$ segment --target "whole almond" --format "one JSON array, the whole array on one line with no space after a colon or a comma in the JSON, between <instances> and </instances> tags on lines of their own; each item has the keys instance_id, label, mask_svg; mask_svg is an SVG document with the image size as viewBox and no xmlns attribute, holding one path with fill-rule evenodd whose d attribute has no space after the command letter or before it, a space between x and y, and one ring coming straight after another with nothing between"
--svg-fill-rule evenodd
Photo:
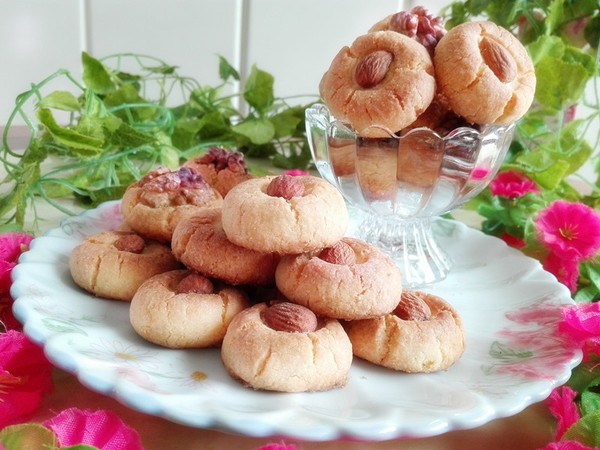
<instances>
[{"instance_id":1,"label":"whole almond","mask_svg":"<svg viewBox=\"0 0 600 450\"><path fill-rule=\"evenodd\" d=\"M517 64L513 57L506 48L496 41L486 36L484 36L480 42L479 46L482 57L484 61L500 81L504 83L510 83L516 78L518 71Z\"/></svg>"},{"instance_id":2,"label":"whole almond","mask_svg":"<svg viewBox=\"0 0 600 450\"><path fill-rule=\"evenodd\" d=\"M321 259L332 264L348 265L356 263L356 255L353 248L350 245L343 241L338 241L337 243L330 247L324 249L320 252L319 257Z\"/></svg>"},{"instance_id":3,"label":"whole almond","mask_svg":"<svg viewBox=\"0 0 600 450\"><path fill-rule=\"evenodd\" d=\"M355 79L358 85L366 89L375 87L384 79L388 71L393 58L393 54L384 50L377 50L366 56L357 66L355 70Z\"/></svg>"},{"instance_id":4,"label":"whole almond","mask_svg":"<svg viewBox=\"0 0 600 450\"><path fill-rule=\"evenodd\" d=\"M176 292L179 294L185 293L210 294L214 292L214 288L213 284L209 279L202 275L194 273L192 273L181 279L177 286Z\"/></svg>"},{"instance_id":5,"label":"whole almond","mask_svg":"<svg viewBox=\"0 0 600 450\"><path fill-rule=\"evenodd\" d=\"M400 302L394 311L394 314L403 320L425 321L431 319L431 310L425 301L424 301L419 294L412 291L406 291L405 289L402 293Z\"/></svg>"},{"instance_id":6,"label":"whole almond","mask_svg":"<svg viewBox=\"0 0 600 450\"><path fill-rule=\"evenodd\" d=\"M316 330L318 321L314 312L304 306L289 302L277 302L264 309L261 313L261 317L264 323L269 327L277 331L292 332L303 332L301 333L311 332Z\"/></svg>"},{"instance_id":7,"label":"whole almond","mask_svg":"<svg viewBox=\"0 0 600 450\"><path fill-rule=\"evenodd\" d=\"M281 197L288 200L294 197L300 197L305 195L305 188L304 184L300 178L291 175L283 174L273 179L267 187L267 195L275 197Z\"/></svg>"},{"instance_id":8,"label":"whole almond","mask_svg":"<svg viewBox=\"0 0 600 450\"><path fill-rule=\"evenodd\" d=\"M140 236L135 234L126 234L121 237L115 241L113 245L119 250L137 254L141 254L145 247L145 243L144 239Z\"/></svg>"}]
</instances>

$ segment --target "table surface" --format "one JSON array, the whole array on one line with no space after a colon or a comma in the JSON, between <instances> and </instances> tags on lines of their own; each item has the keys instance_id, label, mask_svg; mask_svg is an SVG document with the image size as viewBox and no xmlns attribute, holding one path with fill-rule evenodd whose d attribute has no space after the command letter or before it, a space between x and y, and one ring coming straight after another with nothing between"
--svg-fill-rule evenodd
<instances>
[{"instance_id":1,"label":"table surface","mask_svg":"<svg viewBox=\"0 0 600 450\"><path fill-rule=\"evenodd\" d=\"M297 450L334 450L384 449L405 450L448 450L480 447L489 450L535 450L543 447L553 440L556 421L543 402L531 405L521 412L509 417L497 419L470 430L458 430L427 438L373 442L352 442L348 441L314 442L301 441L277 437L258 438L236 435L213 430L192 428L134 410L105 395L93 391L81 384L75 376L55 367L53 374L54 382L54 390L44 398L40 408L31 421L40 422L52 417L66 408L75 407L84 410L109 410L114 412L128 425L140 434L145 449L217 449L234 448L238 450L255 450L267 444L284 442L288 445L294 444ZM38 213L44 220L37 235L41 235L44 231L57 227L66 216L57 210L45 204L39 204Z\"/></svg>"}]
</instances>

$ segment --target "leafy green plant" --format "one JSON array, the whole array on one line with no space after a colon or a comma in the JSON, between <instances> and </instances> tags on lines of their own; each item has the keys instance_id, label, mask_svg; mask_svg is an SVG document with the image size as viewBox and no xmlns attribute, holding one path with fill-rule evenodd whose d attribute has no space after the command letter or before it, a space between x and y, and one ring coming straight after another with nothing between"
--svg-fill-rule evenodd
<instances>
[{"instance_id":1,"label":"leafy green plant","mask_svg":"<svg viewBox=\"0 0 600 450\"><path fill-rule=\"evenodd\" d=\"M243 152L248 156L270 161L274 166L287 169L308 167L312 162L304 131L304 106L292 106L284 99L275 97L273 91L274 80L271 75L253 66L241 92L227 95L224 90L240 79L238 72L223 57L219 57L219 75L222 83L217 86L202 85L192 78L180 76L175 67L153 57L131 54L118 54L99 60L83 52L82 57L83 74L80 82L67 70L57 71L17 98L15 108L8 120L2 138L0 161L8 175L1 181L0 216L3 230L12 229L23 230L29 215L33 214L34 229L38 218L33 199L40 197L66 214L72 214L59 199L73 198L86 207L94 207L104 201L121 197L126 187L158 164L173 168L183 161L200 154L213 144ZM10 133L17 116L23 120L31 133L29 143L24 149L12 148L9 142ZM59 78L69 80L75 91L51 90L51 86ZM176 106L168 104L177 88L185 100ZM133 62L141 73L131 73L120 70L121 65Z\"/></svg>"}]
</instances>

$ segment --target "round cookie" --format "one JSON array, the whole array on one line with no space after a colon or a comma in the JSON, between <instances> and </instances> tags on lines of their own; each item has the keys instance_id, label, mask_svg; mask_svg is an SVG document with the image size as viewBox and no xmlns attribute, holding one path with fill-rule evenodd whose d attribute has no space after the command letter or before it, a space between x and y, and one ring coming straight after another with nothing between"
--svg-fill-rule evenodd
<instances>
[{"instance_id":1,"label":"round cookie","mask_svg":"<svg viewBox=\"0 0 600 450\"><path fill-rule=\"evenodd\" d=\"M515 36L507 30L490 21L464 23L449 30L440 40L435 48L434 61L438 89L444 97L453 111L471 123L508 125L516 121L526 113L534 98L536 79L533 64L525 48Z\"/></svg>"},{"instance_id":2,"label":"round cookie","mask_svg":"<svg viewBox=\"0 0 600 450\"><path fill-rule=\"evenodd\" d=\"M162 166L146 175L137 182L129 186L123 196L121 206L122 213L125 221L134 231L146 237L163 242L169 242L176 224L184 217L205 208L220 207L222 200L221 194L213 188L194 169L183 167L173 172Z\"/></svg>"},{"instance_id":3,"label":"round cookie","mask_svg":"<svg viewBox=\"0 0 600 450\"><path fill-rule=\"evenodd\" d=\"M69 261L70 272L73 280L77 285L96 296L125 301L130 301L138 288L144 281L156 274L181 268L168 246L157 242L146 241L140 236L134 233L121 231L106 231L88 236L72 250Z\"/></svg>"},{"instance_id":4,"label":"round cookie","mask_svg":"<svg viewBox=\"0 0 600 450\"><path fill-rule=\"evenodd\" d=\"M261 286L274 284L276 266L279 260L279 256L273 253L264 253L242 247L229 241L223 229L220 208L214 208L205 210L181 220L173 232L171 244L172 251L176 258L188 268L209 277L221 280L229 284L236 285L244 284Z\"/></svg>"},{"instance_id":5,"label":"round cookie","mask_svg":"<svg viewBox=\"0 0 600 450\"><path fill-rule=\"evenodd\" d=\"M341 324L335 319L317 318L311 311L304 307L287 302L277 302L270 304L262 302L242 311L232 320L223 340L221 354L224 365L230 375L244 384L258 390L292 392L321 391L343 386L347 383L347 376L353 358L351 344Z\"/></svg>"},{"instance_id":6,"label":"round cookie","mask_svg":"<svg viewBox=\"0 0 600 450\"><path fill-rule=\"evenodd\" d=\"M207 154L190 159L183 164L183 167L189 167L195 170L212 186L224 197L232 187L243 181L254 177L249 173L245 162L243 153L239 152L231 152L226 149L213 146L208 149Z\"/></svg>"},{"instance_id":7,"label":"round cookie","mask_svg":"<svg viewBox=\"0 0 600 450\"><path fill-rule=\"evenodd\" d=\"M240 246L261 252L269 253L273 252L282 254L303 252L318 249L332 245L344 236L349 223L348 212L343 198L335 187L323 179L313 176L297 176L281 175L277 177L269 176L249 180L235 186L224 199L222 209L222 226L229 240Z\"/></svg>"},{"instance_id":8,"label":"round cookie","mask_svg":"<svg viewBox=\"0 0 600 450\"><path fill-rule=\"evenodd\" d=\"M462 357L465 347L465 338L462 320L452 306L441 298L433 295L412 291L404 291L400 302L394 312L380 317L350 322L346 324L346 330L353 346L354 355L378 365L400 371L412 373L446 370Z\"/></svg>"},{"instance_id":9,"label":"round cookie","mask_svg":"<svg viewBox=\"0 0 600 450\"><path fill-rule=\"evenodd\" d=\"M319 89L322 99L336 119L349 122L360 135L371 137L385 137L406 127L427 109L433 98L436 90L435 73L431 58L426 48L414 40L402 34L392 31L376 31L358 37L351 46L342 48L333 60L330 67L320 81ZM384 127L387 131L379 128Z\"/></svg>"},{"instance_id":10,"label":"round cookie","mask_svg":"<svg viewBox=\"0 0 600 450\"><path fill-rule=\"evenodd\" d=\"M276 284L280 292L289 300L307 307L319 315L338 319L353 320L375 317L392 312L399 302L402 291L402 276L400 271L390 258L377 248L360 240L352 238L344 238L333 246L318 252L283 256L276 270Z\"/></svg>"},{"instance_id":11,"label":"round cookie","mask_svg":"<svg viewBox=\"0 0 600 450\"><path fill-rule=\"evenodd\" d=\"M129 313L130 322L136 333L146 340L161 346L171 348L202 348L220 345L229 324L235 315L249 306L246 294L236 288L225 286L215 288L209 279L187 270L176 270L157 275L147 280L141 285L131 301Z\"/></svg>"}]
</instances>

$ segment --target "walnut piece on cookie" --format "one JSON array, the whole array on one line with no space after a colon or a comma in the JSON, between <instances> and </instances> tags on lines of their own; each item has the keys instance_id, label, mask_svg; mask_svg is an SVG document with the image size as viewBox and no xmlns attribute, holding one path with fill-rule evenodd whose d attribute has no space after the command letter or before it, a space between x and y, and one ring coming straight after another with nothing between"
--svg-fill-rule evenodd
<instances>
[{"instance_id":1,"label":"walnut piece on cookie","mask_svg":"<svg viewBox=\"0 0 600 450\"><path fill-rule=\"evenodd\" d=\"M323 248L332 245L344 236L349 224L349 217L343 197L335 187L323 179L315 176L298 176L294 177L283 175L279 177L269 176L249 180L235 186L224 199L221 213L222 225L228 239L236 245L260 252L285 254L290 253L299 253ZM278 184L277 193L268 192L271 183ZM278 195L283 189L286 191L285 195Z\"/></svg>"},{"instance_id":2,"label":"walnut piece on cookie","mask_svg":"<svg viewBox=\"0 0 600 450\"><path fill-rule=\"evenodd\" d=\"M344 386L347 382L347 377L352 361L352 350L350 342L340 322L334 319L320 318L315 325L313 314L310 310L299 305L291 305L286 302L276 302L272 303L261 302L241 312L234 317L227 330L221 348L221 357L226 369L231 376L245 385L258 390L289 392L321 391Z\"/></svg>"},{"instance_id":3,"label":"walnut piece on cookie","mask_svg":"<svg viewBox=\"0 0 600 450\"><path fill-rule=\"evenodd\" d=\"M185 216L205 208L221 207L222 199L221 194L209 185L204 178L193 169L186 167L182 167L174 171L161 167L149 173L128 187L122 198L121 208L124 219L131 229L143 236L163 242L169 242L176 224Z\"/></svg>"},{"instance_id":4,"label":"walnut piece on cookie","mask_svg":"<svg viewBox=\"0 0 600 450\"><path fill-rule=\"evenodd\" d=\"M212 347L220 345L230 322L237 313L250 306L246 294L241 290L225 285L215 285L206 277L187 270L177 270L160 274L150 278L141 285L132 299L129 312L130 322L136 333L146 340L161 346L171 348L197 348Z\"/></svg>"},{"instance_id":5,"label":"walnut piece on cookie","mask_svg":"<svg viewBox=\"0 0 600 450\"><path fill-rule=\"evenodd\" d=\"M345 327L353 347L354 355L377 365L396 370L410 373L431 372L449 369L463 355L465 348L465 337L463 323L458 313L448 302L437 296L415 291L404 291L396 309L391 313L376 318L346 322Z\"/></svg>"},{"instance_id":6,"label":"walnut piece on cookie","mask_svg":"<svg viewBox=\"0 0 600 450\"><path fill-rule=\"evenodd\" d=\"M70 255L69 264L70 271L73 281L80 287L96 296L125 301L130 301L138 288L144 281L156 274L181 268L168 246L154 241L148 241L135 233L118 231L105 231L88 236L74 248Z\"/></svg>"}]
</instances>

